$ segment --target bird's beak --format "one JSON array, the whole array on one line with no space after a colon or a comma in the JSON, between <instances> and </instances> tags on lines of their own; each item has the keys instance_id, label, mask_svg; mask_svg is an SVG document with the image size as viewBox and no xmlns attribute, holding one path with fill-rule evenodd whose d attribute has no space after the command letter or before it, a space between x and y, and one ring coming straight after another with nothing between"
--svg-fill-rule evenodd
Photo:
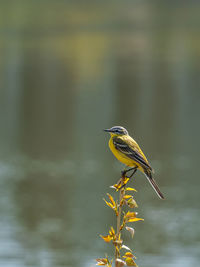
<instances>
[{"instance_id":1,"label":"bird's beak","mask_svg":"<svg viewBox=\"0 0 200 267\"><path fill-rule=\"evenodd\" d=\"M103 131L107 132L111 132L111 130L109 129L104 129Z\"/></svg>"}]
</instances>

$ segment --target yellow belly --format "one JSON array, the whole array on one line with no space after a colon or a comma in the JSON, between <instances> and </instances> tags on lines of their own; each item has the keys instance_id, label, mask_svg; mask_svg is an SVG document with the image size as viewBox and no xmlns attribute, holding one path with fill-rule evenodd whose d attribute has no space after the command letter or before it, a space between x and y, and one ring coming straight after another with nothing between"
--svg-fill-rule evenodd
<instances>
[{"instance_id":1,"label":"yellow belly","mask_svg":"<svg viewBox=\"0 0 200 267\"><path fill-rule=\"evenodd\" d=\"M121 162L126 165L130 167L140 167L135 161L129 158L125 155L116 149L112 141L112 139L109 140L109 145L110 149L116 158Z\"/></svg>"}]
</instances>

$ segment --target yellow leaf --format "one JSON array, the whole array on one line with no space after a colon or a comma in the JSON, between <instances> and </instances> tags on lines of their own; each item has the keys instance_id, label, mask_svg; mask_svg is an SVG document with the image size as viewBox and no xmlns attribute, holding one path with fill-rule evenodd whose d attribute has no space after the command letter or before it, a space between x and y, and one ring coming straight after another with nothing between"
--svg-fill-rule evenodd
<instances>
[{"instance_id":1,"label":"yellow leaf","mask_svg":"<svg viewBox=\"0 0 200 267\"><path fill-rule=\"evenodd\" d=\"M137 259L136 258L131 252L126 252L124 256L122 257L126 258L129 257Z\"/></svg>"},{"instance_id":2,"label":"yellow leaf","mask_svg":"<svg viewBox=\"0 0 200 267\"><path fill-rule=\"evenodd\" d=\"M113 205L109 202L104 199L105 203L111 208L114 209Z\"/></svg>"},{"instance_id":3,"label":"yellow leaf","mask_svg":"<svg viewBox=\"0 0 200 267\"><path fill-rule=\"evenodd\" d=\"M125 199L132 198L132 195L124 195L123 198Z\"/></svg>"},{"instance_id":4,"label":"yellow leaf","mask_svg":"<svg viewBox=\"0 0 200 267\"><path fill-rule=\"evenodd\" d=\"M121 233L119 233L118 238L119 241L121 241Z\"/></svg>"},{"instance_id":5,"label":"yellow leaf","mask_svg":"<svg viewBox=\"0 0 200 267\"><path fill-rule=\"evenodd\" d=\"M133 254L130 252L126 252L124 256L127 257L133 257Z\"/></svg>"},{"instance_id":6,"label":"yellow leaf","mask_svg":"<svg viewBox=\"0 0 200 267\"><path fill-rule=\"evenodd\" d=\"M108 196L114 208L116 205L116 204L113 198L110 194L107 193Z\"/></svg>"},{"instance_id":7,"label":"yellow leaf","mask_svg":"<svg viewBox=\"0 0 200 267\"><path fill-rule=\"evenodd\" d=\"M134 260L130 257L128 257L125 259L127 266L137 266L137 265Z\"/></svg>"},{"instance_id":8,"label":"yellow leaf","mask_svg":"<svg viewBox=\"0 0 200 267\"><path fill-rule=\"evenodd\" d=\"M133 222L140 221L144 221L144 219L142 218L132 218L128 219L128 222Z\"/></svg>"},{"instance_id":9,"label":"yellow leaf","mask_svg":"<svg viewBox=\"0 0 200 267\"><path fill-rule=\"evenodd\" d=\"M135 218L137 214L136 212L132 212L128 211L125 215L125 218L130 219L131 218Z\"/></svg>"},{"instance_id":10,"label":"yellow leaf","mask_svg":"<svg viewBox=\"0 0 200 267\"><path fill-rule=\"evenodd\" d=\"M111 185L111 188L115 188L116 190L117 191L121 189L122 189L123 186L127 184L130 178L126 177L122 178L121 178L118 183L113 185L112 187Z\"/></svg>"},{"instance_id":11,"label":"yellow leaf","mask_svg":"<svg viewBox=\"0 0 200 267\"><path fill-rule=\"evenodd\" d=\"M137 190L133 188L129 187L128 188L127 186L126 191L133 191L137 192Z\"/></svg>"},{"instance_id":12,"label":"yellow leaf","mask_svg":"<svg viewBox=\"0 0 200 267\"><path fill-rule=\"evenodd\" d=\"M113 188L117 191L120 190L121 186L122 186L121 182L121 178L120 181L116 184L115 184L112 186L110 187Z\"/></svg>"},{"instance_id":13,"label":"yellow leaf","mask_svg":"<svg viewBox=\"0 0 200 267\"><path fill-rule=\"evenodd\" d=\"M120 254L119 247L117 246L115 246L115 248L117 252L118 253L116 254ZM119 256L120 256L121 255L119 255Z\"/></svg>"},{"instance_id":14,"label":"yellow leaf","mask_svg":"<svg viewBox=\"0 0 200 267\"><path fill-rule=\"evenodd\" d=\"M130 178L129 177L125 177L125 179L123 179L123 185L127 184Z\"/></svg>"},{"instance_id":15,"label":"yellow leaf","mask_svg":"<svg viewBox=\"0 0 200 267\"><path fill-rule=\"evenodd\" d=\"M110 236L113 237L115 236L115 231L113 227L111 227L111 229L109 231Z\"/></svg>"},{"instance_id":16,"label":"yellow leaf","mask_svg":"<svg viewBox=\"0 0 200 267\"><path fill-rule=\"evenodd\" d=\"M109 235L105 236L100 235L100 236L104 241L108 243L109 242L114 238Z\"/></svg>"},{"instance_id":17,"label":"yellow leaf","mask_svg":"<svg viewBox=\"0 0 200 267\"><path fill-rule=\"evenodd\" d=\"M96 265L102 266L107 264L108 263L108 259L106 258L99 258L95 260L97 261Z\"/></svg>"}]
</instances>

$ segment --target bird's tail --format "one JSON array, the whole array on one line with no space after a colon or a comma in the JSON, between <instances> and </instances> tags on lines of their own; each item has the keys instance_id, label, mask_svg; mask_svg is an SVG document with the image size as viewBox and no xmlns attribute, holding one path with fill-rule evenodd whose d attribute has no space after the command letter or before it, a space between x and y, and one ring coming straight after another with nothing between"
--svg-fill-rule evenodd
<instances>
[{"instance_id":1,"label":"bird's tail","mask_svg":"<svg viewBox=\"0 0 200 267\"><path fill-rule=\"evenodd\" d=\"M152 177L152 175L150 171L146 170L144 170L144 172L149 182L157 194L161 199L165 199L158 186L155 181Z\"/></svg>"}]
</instances>

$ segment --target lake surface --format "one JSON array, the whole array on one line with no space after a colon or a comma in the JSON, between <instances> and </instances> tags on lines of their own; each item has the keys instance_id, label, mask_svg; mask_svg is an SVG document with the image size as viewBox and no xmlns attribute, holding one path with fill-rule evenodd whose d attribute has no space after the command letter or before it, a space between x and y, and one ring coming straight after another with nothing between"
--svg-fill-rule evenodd
<instances>
[{"instance_id":1,"label":"lake surface","mask_svg":"<svg viewBox=\"0 0 200 267\"><path fill-rule=\"evenodd\" d=\"M47 267L90 267L95 266L95 259L113 253L111 246L102 241L98 234L106 235L110 226L115 222L113 213L106 207L103 200L107 192L113 193L109 187L118 181L123 166L114 158L107 146L108 136L101 130L116 125L124 125L141 146L155 170L155 178L166 197L165 201L160 201L143 175L138 172L130 185L139 191L134 195L139 206L138 213L145 221L135 223L135 236L132 241L125 232L125 243L132 248L139 266L148 267L190 267L199 265L200 257L200 232L199 191L200 183L198 169L200 162L199 156L200 70L200 21L199 17L200 5L197 1L179 3L175 2L141 1L128 2L112 1L75 2L69 1L2 1L0 5L1 20L0 25L0 148L0 267Z\"/></svg>"}]
</instances>

